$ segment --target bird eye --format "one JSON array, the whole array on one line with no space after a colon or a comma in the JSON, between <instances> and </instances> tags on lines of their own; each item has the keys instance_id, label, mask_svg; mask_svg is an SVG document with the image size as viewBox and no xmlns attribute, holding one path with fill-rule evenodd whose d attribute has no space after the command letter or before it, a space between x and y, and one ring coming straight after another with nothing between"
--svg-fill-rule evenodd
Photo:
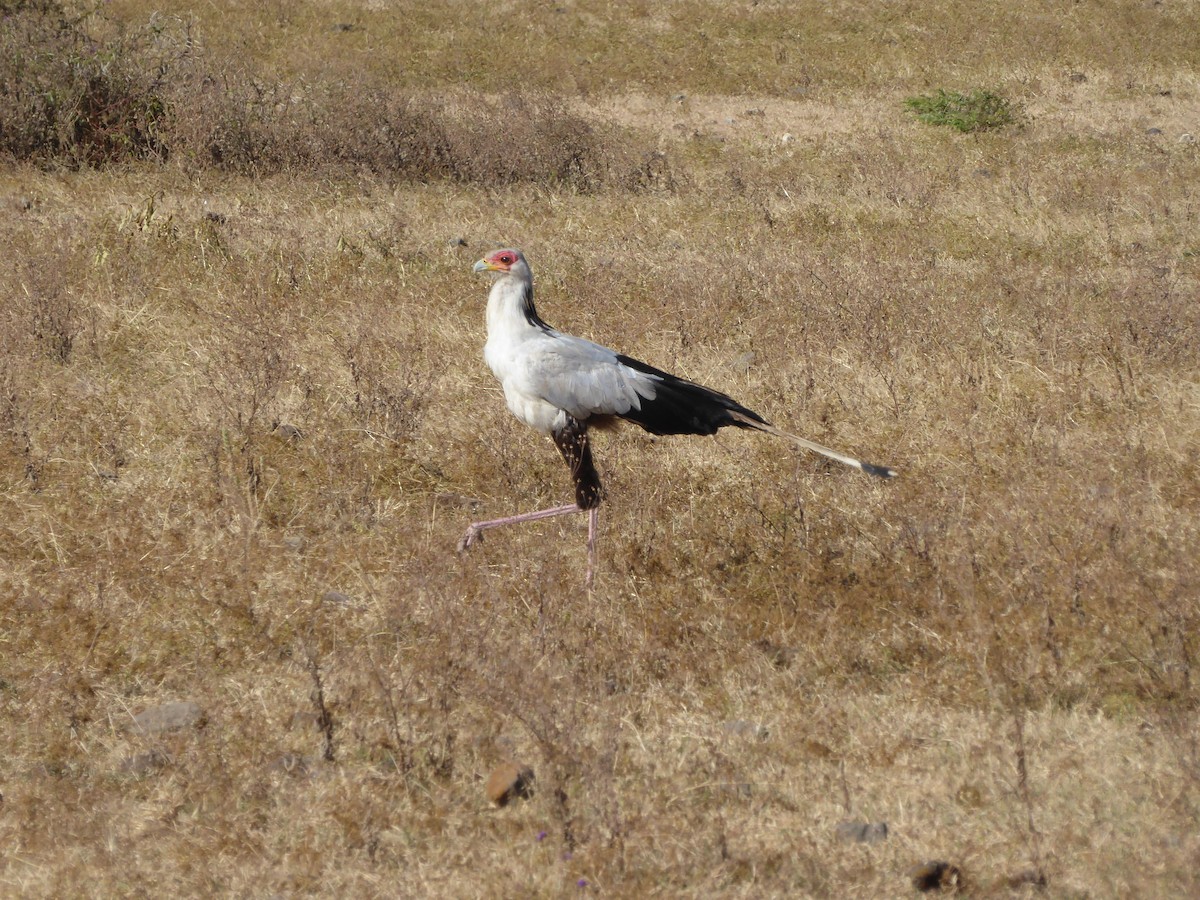
<instances>
[{"instance_id":1,"label":"bird eye","mask_svg":"<svg viewBox=\"0 0 1200 900\"><path fill-rule=\"evenodd\" d=\"M513 261L513 257L508 254L502 254L499 258L502 263L511 264Z\"/></svg>"}]
</instances>

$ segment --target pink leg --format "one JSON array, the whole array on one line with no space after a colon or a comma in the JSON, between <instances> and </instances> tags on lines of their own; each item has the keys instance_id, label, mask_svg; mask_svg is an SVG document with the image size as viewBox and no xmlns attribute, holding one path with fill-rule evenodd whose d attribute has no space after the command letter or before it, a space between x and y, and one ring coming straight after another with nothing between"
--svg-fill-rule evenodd
<instances>
[{"instance_id":1,"label":"pink leg","mask_svg":"<svg viewBox=\"0 0 1200 900\"><path fill-rule=\"evenodd\" d=\"M571 504L498 519L472 523L460 541L457 548L460 553L464 552L477 542L482 540L482 532L488 529L502 526L546 519L583 510L577 504ZM598 533L598 508L593 508L589 511L589 523L587 543L588 561L586 575L586 587L591 590L597 557L596 544Z\"/></svg>"},{"instance_id":2,"label":"pink leg","mask_svg":"<svg viewBox=\"0 0 1200 900\"><path fill-rule=\"evenodd\" d=\"M593 577L597 559L596 544L598 533L598 507L593 507L589 512L589 524L587 544L588 560L586 579L586 587L590 592L593 582Z\"/></svg>"},{"instance_id":3,"label":"pink leg","mask_svg":"<svg viewBox=\"0 0 1200 900\"><path fill-rule=\"evenodd\" d=\"M581 511L577 505L571 504L493 520L479 522L471 524L458 545L458 551L463 552L468 549L477 541L482 539L482 532L488 529L507 525L540 520L575 512Z\"/></svg>"}]
</instances>

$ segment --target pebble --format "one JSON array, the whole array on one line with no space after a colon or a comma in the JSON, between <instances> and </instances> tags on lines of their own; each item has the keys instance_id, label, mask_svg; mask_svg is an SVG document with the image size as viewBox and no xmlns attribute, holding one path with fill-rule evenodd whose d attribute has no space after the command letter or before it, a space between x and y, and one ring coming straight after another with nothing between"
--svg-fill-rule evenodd
<instances>
[{"instance_id":1,"label":"pebble","mask_svg":"<svg viewBox=\"0 0 1200 900\"><path fill-rule=\"evenodd\" d=\"M198 727L204 725L205 717L203 709L194 701L173 701L149 708L133 717L133 721L126 726L127 730L146 735L175 731L194 726Z\"/></svg>"},{"instance_id":2,"label":"pebble","mask_svg":"<svg viewBox=\"0 0 1200 900\"><path fill-rule=\"evenodd\" d=\"M884 841L888 835L888 827L886 823L871 823L856 821L845 821L837 825L835 831L838 838L844 841L854 843L867 843L872 844Z\"/></svg>"},{"instance_id":3,"label":"pebble","mask_svg":"<svg viewBox=\"0 0 1200 900\"><path fill-rule=\"evenodd\" d=\"M298 427L288 423L279 423L274 429L277 434L286 441L294 443L299 441L303 438L303 433Z\"/></svg>"},{"instance_id":4,"label":"pebble","mask_svg":"<svg viewBox=\"0 0 1200 900\"><path fill-rule=\"evenodd\" d=\"M122 773L134 775L143 775L155 772L166 766L170 761L168 755L162 751L156 749L125 758L121 763L119 768Z\"/></svg>"},{"instance_id":5,"label":"pebble","mask_svg":"<svg viewBox=\"0 0 1200 900\"><path fill-rule=\"evenodd\" d=\"M1041 888L1047 887L1048 881L1044 873L1035 869L1028 869L1017 873L1011 876L1006 879L1007 886L1011 889L1018 890L1025 886L1031 886Z\"/></svg>"},{"instance_id":6,"label":"pebble","mask_svg":"<svg viewBox=\"0 0 1200 900\"><path fill-rule=\"evenodd\" d=\"M961 785L955 795L956 801L962 806L968 809L975 810L983 806L984 802L983 794L979 787L969 783Z\"/></svg>"},{"instance_id":7,"label":"pebble","mask_svg":"<svg viewBox=\"0 0 1200 900\"><path fill-rule=\"evenodd\" d=\"M727 734L742 737L750 737L759 740L766 740L770 735L770 728L745 720L732 720L722 724L722 730Z\"/></svg>"},{"instance_id":8,"label":"pebble","mask_svg":"<svg viewBox=\"0 0 1200 900\"><path fill-rule=\"evenodd\" d=\"M797 652L796 648L778 644L765 638L754 642L754 646L766 656L771 664L777 669L786 669L790 667L797 657ZM753 354L748 354L752 357L749 362L753 363Z\"/></svg>"},{"instance_id":9,"label":"pebble","mask_svg":"<svg viewBox=\"0 0 1200 900\"><path fill-rule=\"evenodd\" d=\"M473 509L481 505L482 499L467 496L453 492L439 492L434 495L434 501L439 505L446 505L467 507Z\"/></svg>"},{"instance_id":10,"label":"pebble","mask_svg":"<svg viewBox=\"0 0 1200 900\"><path fill-rule=\"evenodd\" d=\"M487 780L485 788L489 800L502 808L515 798L526 798L531 795L534 774L531 768L507 760L495 768Z\"/></svg>"},{"instance_id":11,"label":"pebble","mask_svg":"<svg viewBox=\"0 0 1200 900\"><path fill-rule=\"evenodd\" d=\"M298 729L303 730L319 730L321 726L320 716L316 713L309 709L296 710L290 717L287 726L289 731Z\"/></svg>"},{"instance_id":12,"label":"pebble","mask_svg":"<svg viewBox=\"0 0 1200 900\"><path fill-rule=\"evenodd\" d=\"M835 755L833 750L825 744L820 741L809 738L801 742L800 746L808 756L821 759L829 759Z\"/></svg>"},{"instance_id":13,"label":"pebble","mask_svg":"<svg viewBox=\"0 0 1200 900\"><path fill-rule=\"evenodd\" d=\"M730 363L731 368L739 373L744 374L748 372L753 364L755 359L755 353L752 351L747 351L734 358Z\"/></svg>"},{"instance_id":14,"label":"pebble","mask_svg":"<svg viewBox=\"0 0 1200 900\"><path fill-rule=\"evenodd\" d=\"M288 775L301 776L309 775L310 768L310 762L309 758L293 753L284 753L267 766L267 771L284 773Z\"/></svg>"},{"instance_id":15,"label":"pebble","mask_svg":"<svg viewBox=\"0 0 1200 900\"><path fill-rule=\"evenodd\" d=\"M340 606L348 606L353 604L353 599L348 595L342 592L334 590L330 590L321 595L321 602L323 603Z\"/></svg>"}]
</instances>

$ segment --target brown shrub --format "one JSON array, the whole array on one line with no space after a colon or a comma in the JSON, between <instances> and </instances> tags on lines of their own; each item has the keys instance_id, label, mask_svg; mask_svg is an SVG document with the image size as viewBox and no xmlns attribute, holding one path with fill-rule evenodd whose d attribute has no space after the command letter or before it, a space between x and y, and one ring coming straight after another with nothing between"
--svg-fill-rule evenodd
<instances>
[{"instance_id":1,"label":"brown shrub","mask_svg":"<svg viewBox=\"0 0 1200 900\"><path fill-rule=\"evenodd\" d=\"M469 94L449 105L442 99L421 99L384 83L364 85L332 81L295 85L253 69L220 68L197 52L187 22L154 16L138 29L105 23L117 36L98 39L54 1L34 0L6 5L0 47L0 151L17 159L96 167L127 160L179 158L188 169L215 169L254 176L307 172L336 176L365 174L421 182L447 180L465 183L507 184L529 182L589 191L607 182L618 153L615 139L551 99L512 95L493 101ZM637 183L639 169L617 180Z\"/></svg>"},{"instance_id":2,"label":"brown shrub","mask_svg":"<svg viewBox=\"0 0 1200 900\"><path fill-rule=\"evenodd\" d=\"M507 184L529 182L589 191L606 182L615 153L613 140L580 116L568 112L558 101L512 96L493 101L470 95L449 106L439 101L417 98L383 84L367 88L332 83L293 87L254 74L198 72L174 85L169 141L189 166L253 175L299 172L372 175L421 182L446 180L464 183Z\"/></svg>"},{"instance_id":3,"label":"brown shrub","mask_svg":"<svg viewBox=\"0 0 1200 900\"><path fill-rule=\"evenodd\" d=\"M163 79L173 68L173 63L191 52L186 26L153 17L146 25L107 40L96 40L81 27L81 19L69 19L62 5L52 0L16 0L3 5L4 22L0 34L0 151L18 159L92 166L123 160L166 156L157 130L166 112L162 96Z\"/></svg>"}]
</instances>

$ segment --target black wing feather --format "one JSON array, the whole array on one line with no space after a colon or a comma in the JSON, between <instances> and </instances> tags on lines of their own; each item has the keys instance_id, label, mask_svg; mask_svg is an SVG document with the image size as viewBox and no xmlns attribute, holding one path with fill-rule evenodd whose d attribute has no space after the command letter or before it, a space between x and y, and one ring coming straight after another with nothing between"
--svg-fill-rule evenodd
<instances>
[{"instance_id":1,"label":"black wing feather","mask_svg":"<svg viewBox=\"0 0 1200 900\"><path fill-rule=\"evenodd\" d=\"M650 433L658 435L687 434L712 435L721 427L732 426L753 429L755 423L770 425L764 418L720 392L672 375L633 358L618 354L617 360L625 366L657 378L656 395L652 400L643 399L639 409L631 409L619 417L637 424ZM752 422L741 420L730 413L736 413Z\"/></svg>"}]
</instances>

